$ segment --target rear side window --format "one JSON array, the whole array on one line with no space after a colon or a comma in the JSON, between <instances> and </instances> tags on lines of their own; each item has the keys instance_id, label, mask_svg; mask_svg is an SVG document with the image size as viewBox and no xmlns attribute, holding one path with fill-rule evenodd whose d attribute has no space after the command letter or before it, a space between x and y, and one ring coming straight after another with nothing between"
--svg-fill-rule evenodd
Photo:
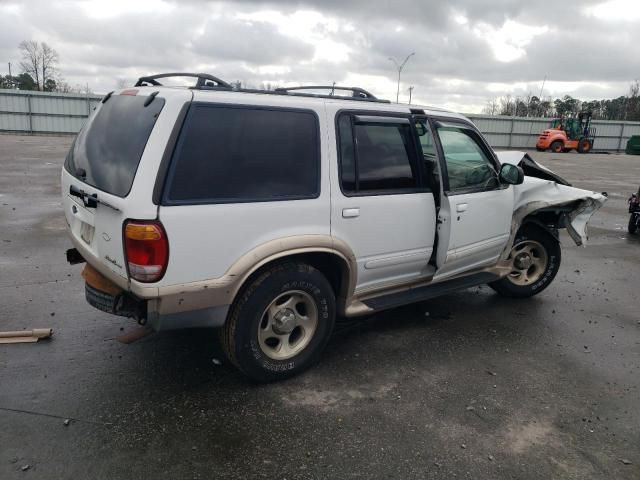
<instances>
[{"instance_id":1,"label":"rear side window","mask_svg":"<svg viewBox=\"0 0 640 480\"><path fill-rule=\"evenodd\" d=\"M143 106L148 96L134 96L112 95L95 115L91 117L78 135L65 161L65 168L72 175L84 182L110 194L124 197L129 193L142 155L157 118L164 105L164 99L156 97L147 107Z\"/></svg>"},{"instance_id":2,"label":"rear side window","mask_svg":"<svg viewBox=\"0 0 640 480\"><path fill-rule=\"evenodd\" d=\"M312 111L201 104L194 104L188 114L177 144L169 174L164 204L199 203L220 203L315 198L319 193L319 148L317 116Z\"/></svg>"}]
</instances>

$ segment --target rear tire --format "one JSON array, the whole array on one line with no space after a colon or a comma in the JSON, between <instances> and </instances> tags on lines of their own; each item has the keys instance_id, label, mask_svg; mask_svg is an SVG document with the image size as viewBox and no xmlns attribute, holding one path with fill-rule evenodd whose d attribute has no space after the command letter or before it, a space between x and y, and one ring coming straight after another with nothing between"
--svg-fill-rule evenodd
<instances>
[{"instance_id":1,"label":"rear tire","mask_svg":"<svg viewBox=\"0 0 640 480\"><path fill-rule=\"evenodd\" d=\"M582 138L578 143L577 149L578 153L580 153L585 154L590 152L592 148L592 143L589 139L585 138Z\"/></svg>"},{"instance_id":2,"label":"rear tire","mask_svg":"<svg viewBox=\"0 0 640 480\"><path fill-rule=\"evenodd\" d=\"M317 362L332 333L336 317L335 297L332 287L323 274L310 265L303 263L285 262L268 268L251 281L239 294L230 311L228 319L220 333L222 347L230 362L246 375L259 382L271 382L285 379L302 372Z\"/></svg>"},{"instance_id":3,"label":"rear tire","mask_svg":"<svg viewBox=\"0 0 640 480\"><path fill-rule=\"evenodd\" d=\"M628 226L628 230L629 234L634 234L636 233L638 228L635 216L637 215L633 214L630 217Z\"/></svg>"},{"instance_id":4,"label":"rear tire","mask_svg":"<svg viewBox=\"0 0 640 480\"><path fill-rule=\"evenodd\" d=\"M510 274L488 285L501 295L506 297L521 298L530 297L539 293L549 286L555 277L559 269L561 261L561 251L559 243L549 232L534 224L526 224L521 227L516 236L509 258L512 263L512 270Z\"/></svg>"},{"instance_id":5,"label":"rear tire","mask_svg":"<svg viewBox=\"0 0 640 480\"><path fill-rule=\"evenodd\" d=\"M552 142L550 146L551 151L555 153L562 153L562 152L564 148L564 144L561 140L557 140L553 142Z\"/></svg>"}]
</instances>

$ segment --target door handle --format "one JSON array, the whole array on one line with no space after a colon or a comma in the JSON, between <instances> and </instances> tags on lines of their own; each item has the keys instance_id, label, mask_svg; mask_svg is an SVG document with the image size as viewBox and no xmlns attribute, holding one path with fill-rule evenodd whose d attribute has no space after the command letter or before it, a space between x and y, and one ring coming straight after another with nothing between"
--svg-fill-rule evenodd
<instances>
[{"instance_id":1,"label":"door handle","mask_svg":"<svg viewBox=\"0 0 640 480\"><path fill-rule=\"evenodd\" d=\"M466 203L461 203L456 205L456 212L461 213L466 211L468 207L468 204Z\"/></svg>"},{"instance_id":2,"label":"door handle","mask_svg":"<svg viewBox=\"0 0 640 480\"><path fill-rule=\"evenodd\" d=\"M360 209L356 207L357 208L346 208L342 210L342 217L345 218L352 218L359 217L360 213Z\"/></svg>"}]
</instances>

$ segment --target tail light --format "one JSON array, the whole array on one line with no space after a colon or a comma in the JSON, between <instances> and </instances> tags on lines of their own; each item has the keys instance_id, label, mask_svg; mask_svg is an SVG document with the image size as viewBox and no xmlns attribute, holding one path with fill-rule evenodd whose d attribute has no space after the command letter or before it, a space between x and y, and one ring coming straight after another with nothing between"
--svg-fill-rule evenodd
<instances>
[{"instance_id":1,"label":"tail light","mask_svg":"<svg viewBox=\"0 0 640 480\"><path fill-rule=\"evenodd\" d=\"M132 278L142 282L154 282L160 280L164 274L168 263L169 249L167 234L159 221L142 221L128 220L125 224L124 230L125 252L129 274Z\"/></svg>"}]
</instances>

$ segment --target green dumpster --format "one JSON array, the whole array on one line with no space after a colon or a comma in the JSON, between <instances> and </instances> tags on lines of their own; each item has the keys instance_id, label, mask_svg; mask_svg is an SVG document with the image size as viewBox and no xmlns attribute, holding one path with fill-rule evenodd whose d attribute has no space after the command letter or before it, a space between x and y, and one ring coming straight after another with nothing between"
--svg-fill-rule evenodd
<instances>
[{"instance_id":1,"label":"green dumpster","mask_svg":"<svg viewBox=\"0 0 640 480\"><path fill-rule=\"evenodd\" d=\"M640 155L640 135L634 135L629 139L627 143L625 152L628 154L636 155Z\"/></svg>"}]
</instances>

